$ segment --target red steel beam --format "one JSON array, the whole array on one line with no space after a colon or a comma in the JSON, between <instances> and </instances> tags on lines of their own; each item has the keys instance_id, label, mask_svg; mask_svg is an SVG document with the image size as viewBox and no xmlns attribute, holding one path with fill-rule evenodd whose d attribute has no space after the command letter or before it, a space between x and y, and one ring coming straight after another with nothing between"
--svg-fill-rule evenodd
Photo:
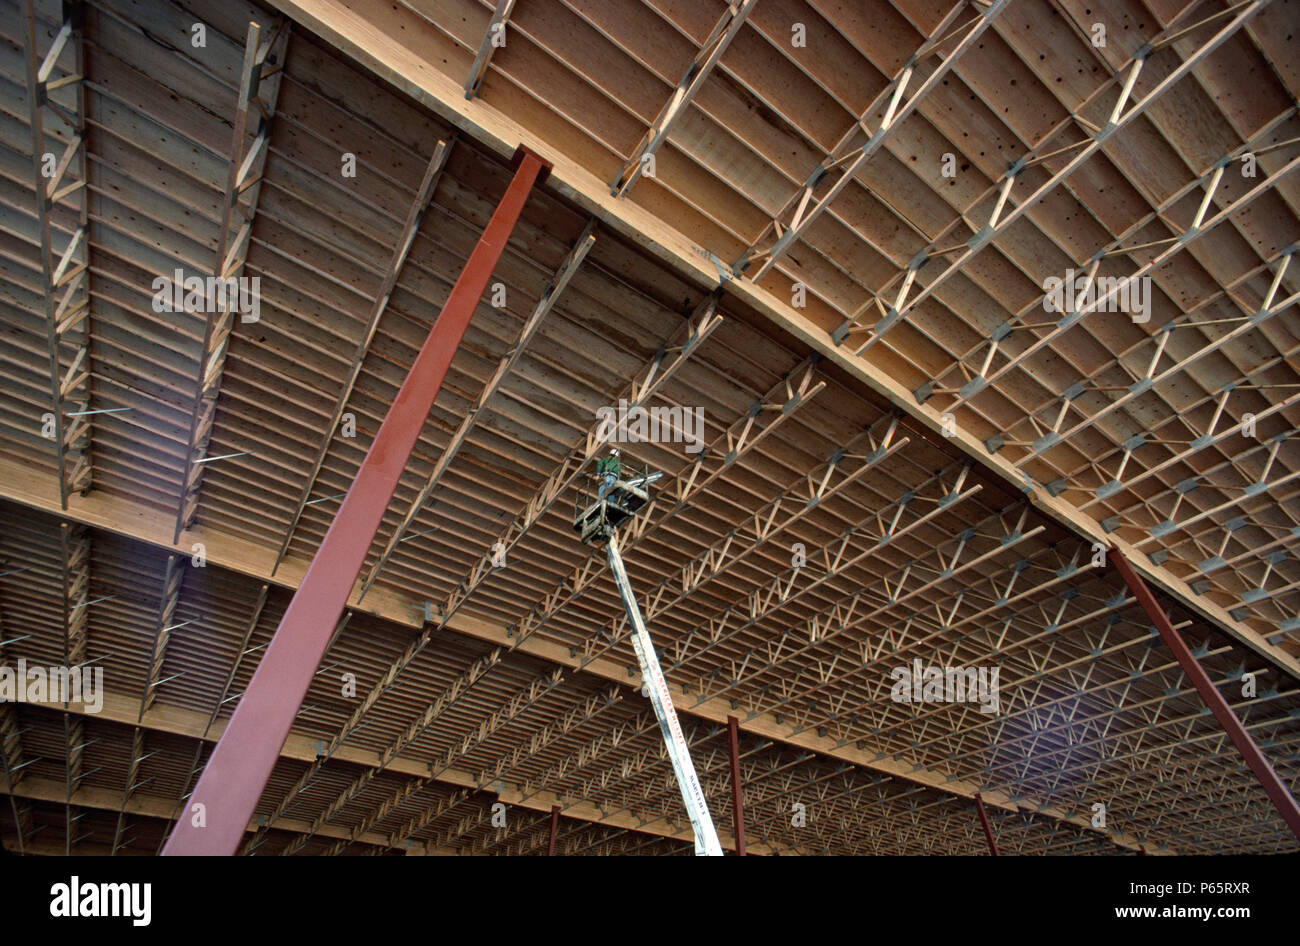
<instances>
[{"instance_id":1,"label":"red steel beam","mask_svg":"<svg viewBox=\"0 0 1300 946\"><path fill-rule=\"evenodd\" d=\"M551 808L550 817L549 834L547 856L555 856L560 810L560 806L554 804Z\"/></svg>"},{"instance_id":2,"label":"red steel beam","mask_svg":"<svg viewBox=\"0 0 1300 946\"><path fill-rule=\"evenodd\" d=\"M736 844L736 855L746 856L746 848L744 818L740 776L739 755L738 718L729 716L728 723L729 745L733 811L733 828Z\"/></svg>"},{"instance_id":3,"label":"red steel beam","mask_svg":"<svg viewBox=\"0 0 1300 946\"><path fill-rule=\"evenodd\" d=\"M211 756L183 814L162 850L164 855L233 855L248 825L349 596L380 523L466 329L535 183L542 181L550 165L522 146L514 156L515 174L469 258L387 414L349 490L234 713Z\"/></svg>"},{"instance_id":4,"label":"red steel beam","mask_svg":"<svg viewBox=\"0 0 1300 946\"><path fill-rule=\"evenodd\" d=\"M999 856L994 835L983 804L980 796L977 792L974 799L978 815L980 819L989 849L992 856Z\"/></svg>"},{"instance_id":5,"label":"red steel beam","mask_svg":"<svg viewBox=\"0 0 1300 946\"><path fill-rule=\"evenodd\" d=\"M1117 570L1181 666L1184 673L1227 733L1291 830L1300 840L1300 806L1273 768L1172 624L1145 582L1133 569L1119 549L1111 548L1108 554L1111 563Z\"/></svg>"}]
</instances>

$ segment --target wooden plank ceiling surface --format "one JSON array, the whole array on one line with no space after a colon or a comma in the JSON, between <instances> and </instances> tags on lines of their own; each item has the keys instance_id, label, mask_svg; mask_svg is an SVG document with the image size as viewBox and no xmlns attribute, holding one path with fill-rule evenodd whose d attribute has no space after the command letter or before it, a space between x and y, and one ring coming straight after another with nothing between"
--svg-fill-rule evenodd
<instances>
[{"instance_id":1,"label":"wooden plank ceiling surface","mask_svg":"<svg viewBox=\"0 0 1300 946\"><path fill-rule=\"evenodd\" d=\"M972 797L982 793L1004 853L1295 851L1297 844L1116 575L1093 564L1098 536L1121 540L1160 585L1162 603L1288 785L1300 778L1297 606L1300 596L1297 418L1297 223L1296 3L987 3L802 1L518 0L498 48L483 44L494 9L475 0L325 3L310 17L289 3L94 0L52 69L40 144L34 148L24 7L0 1L0 659L49 665L93 661L106 678L100 713L0 703L9 799L0 814L7 849L132 853L156 851L280 619L390 403L511 173L488 124L509 122L557 164L553 180L532 195L495 274L506 302L480 304L380 529L347 611L247 833L244 853L545 853L550 806L561 806L560 853L689 854L691 837L603 560L573 538L571 516L589 473L599 409L650 386L650 405L703 410L702 452L680 443L626 443L624 458L665 472L655 504L623 541L725 847L731 838L725 719L738 716L748 831L754 853L981 853ZM156 311L153 280L176 270L207 275L232 251L242 276L260 278L260 318L212 338L200 313ZM1100 310L1065 319L1043 312L1044 279L1096 260L1098 276L1150 275L1150 319ZM892 701L892 669L913 664L998 668L1000 708ZM231 191L231 145L250 20L269 52L235 159L255 155ZM86 318L52 337L45 282L69 246ZM53 200L43 250L32 153L70 154L79 186ZM421 181L441 141L446 160L385 305L380 299ZM616 181L648 151L655 168L597 206L573 181ZM73 405L90 413L61 458L41 426ZM473 100L436 99L419 81L472 82L479 48L491 49ZM37 63L56 40L61 5L36 3ZM553 298L548 287L591 233L591 248ZM217 394L207 436L199 384L206 365ZM373 75L363 48L388 48L391 72ZM345 43L331 33L353 13L370 25ZM649 134L683 80L666 135ZM694 265L673 259L672 241L693 247ZM426 79L392 85L418 59ZM53 403L52 366L71 383Z\"/></svg>"}]
</instances>

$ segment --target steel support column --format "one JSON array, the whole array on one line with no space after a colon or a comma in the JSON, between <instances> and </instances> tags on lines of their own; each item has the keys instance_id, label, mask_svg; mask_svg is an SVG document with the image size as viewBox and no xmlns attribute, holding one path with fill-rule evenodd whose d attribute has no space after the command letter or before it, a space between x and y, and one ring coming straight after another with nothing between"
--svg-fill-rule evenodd
<instances>
[{"instance_id":1,"label":"steel support column","mask_svg":"<svg viewBox=\"0 0 1300 946\"><path fill-rule=\"evenodd\" d=\"M385 418L352 485L219 742L163 851L165 855L233 855L254 811L349 596L395 488L435 400L450 363L534 184L543 179L550 166L522 146L514 157L515 174L467 262Z\"/></svg>"},{"instance_id":2,"label":"steel support column","mask_svg":"<svg viewBox=\"0 0 1300 946\"><path fill-rule=\"evenodd\" d=\"M560 806L552 805L550 813L549 834L547 856L555 856L560 812Z\"/></svg>"},{"instance_id":3,"label":"steel support column","mask_svg":"<svg viewBox=\"0 0 1300 946\"><path fill-rule=\"evenodd\" d=\"M736 717L728 716L728 730L733 816L733 831L735 838L737 856L747 856L746 846L744 818L740 776L739 755L738 721Z\"/></svg>"},{"instance_id":4,"label":"steel support column","mask_svg":"<svg viewBox=\"0 0 1300 946\"><path fill-rule=\"evenodd\" d=\"M1144 581L1134 570L1121 552L1113 548L1108 553L1110 562L1115 567L1182 668L1184 673L1227 733L1283 818L1296 836L1300 839L1300 806L1267 760L1208 675L1193 655Z\"/></svg>"},{"instance_id":5,"label":"steel support column","mask_svg":"<svg viewBox=\"0 0 1300 946\"><path fill-rule=\"evenodd\" d=\"M991 856L998 856L998 852L993 832L980 796L977 792L974 798L975 804L978 815L981 822Z\"/></svg>"}]
</instances>

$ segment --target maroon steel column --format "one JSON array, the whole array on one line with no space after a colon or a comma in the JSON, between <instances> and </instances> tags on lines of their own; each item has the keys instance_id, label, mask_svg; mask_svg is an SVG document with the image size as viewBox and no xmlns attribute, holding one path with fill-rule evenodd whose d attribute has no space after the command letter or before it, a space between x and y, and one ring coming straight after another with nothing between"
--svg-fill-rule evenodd
<instances>
[{"instance_id":1,"label":"maroon steel column","mask_svg":"<svg viewBox=\"0 0 1300 946\"><path fill-rule=\"evenodd\" d=\"M1300 806L1276 773L1203 668L1192 654L1142 578L1135 572L1122 553L1112 547L1108 554L1110 561L1118 571L1181 666L1185 674L1236 746L1291 830L1300 838Z\"/></svg>"},{"instance_id":2,"label":"maroon steel column","mask_svg":"<svg viewBox=\"0 0 1300 946\"><path fill-rule=\"evenodd\" d=\"M738 722L737 718L728 716L728 725L733 808L733 827L736 843L736 855L746 857L745 831L739 767Z\"/></svg>"},{"instance_id":3,"label":"maroon steel column","mask_svg":"<svg viewBox=\"0 0 1300 946\"><path fill-rule=\"evenodd\" d=\"M556 847L559 820L560 808L558 805L553 805L551 809L550 819L548 847L547 856L554 856Z\"/></svg>"},{"instance_id":4,"label":"maroon steel column","mask_svg":"<svg viewBox=\"0 0 1300 946\"><path fill-rule=\"evenodd\" d=\"M259 800L355 582L381 520L469 322L534 184L544 177L550 165L522 147L514 157L515 174L469 258L387 414L352 485L272 639L164 849L164 855L233 855ZM196 826L195 804L204 805L206 825Z\"/></svg>"},{"instance_id":5,"label":"maroon steel column","mask_svg":"<svg viewBox=\"0 0 1300 946\"><path fill-rule=\"evenodd\" d=\"M976 792L974 799L978 815L982 824L988 846L992 856L998 856L998 852L994 836L984 807L980 795Z\"/></svg>"}]
</instances>

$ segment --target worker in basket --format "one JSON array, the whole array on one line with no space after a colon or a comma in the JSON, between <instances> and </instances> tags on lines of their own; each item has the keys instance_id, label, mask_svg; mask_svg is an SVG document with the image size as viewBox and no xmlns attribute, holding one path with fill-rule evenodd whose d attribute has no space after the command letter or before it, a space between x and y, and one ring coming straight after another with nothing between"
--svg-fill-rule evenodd
<instances>
[{"instance_id":1,"label":"worker in basket","mask_svg":"<svg viewBox=\"0 0 1300 946\"><path fill-rule=\"evenodd\" d=\"M608 456L598 459L596 467L596 475L604 479L598 491L598 501L604 499L606 493L621 476L621 465L620 454L618 448L612 448Z\"/></svg>"}]
</instances>

